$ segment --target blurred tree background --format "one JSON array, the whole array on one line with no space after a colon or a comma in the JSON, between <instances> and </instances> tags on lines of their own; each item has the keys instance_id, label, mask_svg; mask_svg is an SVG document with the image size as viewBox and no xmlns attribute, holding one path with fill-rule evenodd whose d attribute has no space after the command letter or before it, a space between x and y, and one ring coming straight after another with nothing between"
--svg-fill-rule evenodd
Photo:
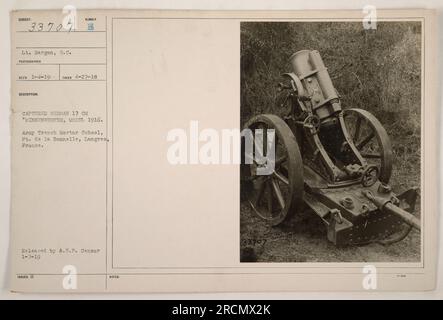
<instances>
[{"instance_id":1,"label":"blurred tree background","mask_svg":"<svg viewBox=\"0 0 443 320\"><path fill-rule=\"evenodd\" d=\"M300 50L306 49L319 51L328 70L334 85L340 94L343 108L361 108L372 112L383 124L392 140L395 157L393 183L403 189L412 184L420 186L420 138L421 124L420 119L421 97L421 22L378 22L376 30L365 30L361 22L242 22L241 27L241 126L254 114L265 113L281 114L277 103L279 96L277 85L281 80L282 73L291 71L288 60L291 55Z\"/></svg>"}]
</instances>

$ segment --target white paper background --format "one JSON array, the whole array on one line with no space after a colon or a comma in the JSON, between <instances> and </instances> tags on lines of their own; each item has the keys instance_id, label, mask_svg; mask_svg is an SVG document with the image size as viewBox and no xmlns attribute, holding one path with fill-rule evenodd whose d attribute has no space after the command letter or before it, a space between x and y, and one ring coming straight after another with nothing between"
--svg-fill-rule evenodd
<instances>
[{"instance_id":1,"label":"white paper background","mask_svg":"<svg viewBox=\"0 0 443 320\"><path fill-rule=\"evenodd\" d=\"M378 9L413 8L434 8L439 10L439 57L436 61L441 61L441 54L443 47L443 24L442 17L443 3L439 0L421 1L417 0L388 2L379 0L375 1L315 0L308 1L298 0L274 0L270 1L260 0L219 0L215 1L195 0L172 1L156 0L96 1L88 0L78 1L42 0L37 2L4 0L0 5L0 32L2 41L0 51L1 84L0 89L0 200L0 299L56 298L93 299L101 298L162 299L209 299L213 298L222 299L317 299L363 299L367 298L386 299L443 299L443 282L442 278L443 264L443 246L439 245L439 276L436 290L432 292L414 293L379 293L375 292L361 293L296 293L218 294L150 294L126 295L116 294L94 295L25 295L9 293L7 277L7 260L9 241L9 207L10 185L10 143L9 118L10 96L10 36L9 11L19 9L56 9L68 4L74 5L79 9L129 9L133 8L160 9L192 9L253 10L283 10L346 9L360 10L366 5L375 5ZM439 102L443 101L440 93L442 88L441 77L443 69L441 63L438 67L440 76L439 83ZM439 219L440 233L443 229L443 220ZM443 201L440 200L439 206L441 209ZM438 194L442 195L440 185ZM443 176L440 171L440 181ZM442 117L440 112L440 122ZM440 159L442 154L440 149Z\"/></svg>"}]
</instances>

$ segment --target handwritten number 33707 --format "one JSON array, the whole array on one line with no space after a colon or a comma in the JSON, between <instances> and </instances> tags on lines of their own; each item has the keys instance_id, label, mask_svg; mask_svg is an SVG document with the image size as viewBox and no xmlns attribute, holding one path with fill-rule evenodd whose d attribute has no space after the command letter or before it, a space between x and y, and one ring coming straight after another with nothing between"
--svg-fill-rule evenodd
<instances>
[{"instance_id":1,"label":"handwritten number 33707","mask_svg":"<svg viewBox=\"0 0 443 320\"><path fill-rule=\"evenodd\" d=\"M63 24L59 23L61 24L56 25L52 22L47 23L41 23L33 22L28 30L30 32L52 32L50 31L56 32L60 31L63 27ZM72 30L73 24L67 24L67 30L70 31Z\"/></svg>"}]
</instances>

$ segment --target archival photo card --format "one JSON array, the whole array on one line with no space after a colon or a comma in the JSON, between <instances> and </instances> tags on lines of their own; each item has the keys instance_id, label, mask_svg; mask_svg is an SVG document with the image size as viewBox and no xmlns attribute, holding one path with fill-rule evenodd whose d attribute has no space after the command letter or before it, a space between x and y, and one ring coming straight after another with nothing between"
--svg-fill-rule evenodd
<instances>
[{"instance_id":1,"label":"archival photo card","mask_svg":"<svg viewBox=\"0 0 443 320\"><path fill-rule=\"evenodd\" d=\"M298 291L430 291L435 287L437 244L437 160L436 149L437 127L436 13L431 10L300 11L201 11L81 10L68 6L63 10L11 11L11 110L12 162L10 276L12 292L271 292Z\"/></svg>"}]
</instances>

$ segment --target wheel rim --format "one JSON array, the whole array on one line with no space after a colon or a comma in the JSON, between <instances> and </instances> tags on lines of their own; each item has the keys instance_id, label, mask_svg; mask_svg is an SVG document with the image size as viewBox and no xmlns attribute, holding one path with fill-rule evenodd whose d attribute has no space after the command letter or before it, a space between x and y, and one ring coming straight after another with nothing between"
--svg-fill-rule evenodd
<instances>
[{"instance_id":1,"label":"wheel rim","mask_svg":"<svg viewBox=\"0 0 443 320\"><path fill-rule=\"evenodd\" d=\"M254 134L258 129L265 130L274 130L275 136L275 168L271 175L257 175L257 167L261 165L255 161L251 164L244 164L248 182L248 201L256 214L273 225L279 224L288 218L303 202L303 167L300 152L295 138L291 130L285 122L280 118L274 115L259 115L250 120L246 126ZM262 142L254 136L254 144L253 159L256 159L257 145L267 146L266 134ZM263 148L264 156L268 155L266 148Z\"/></svg>"},{"instance_id":2,"label":"wheel rim","mask_svg":"<svg viewBox=\"0 0 443 320\"><path fill-rule=\"evenodd\" d=\"M367 111L360 109L348 109L343 112L346 128L356 148L369 165L376 165L379 169L379 180L385 183L389 182L391 176L393 159L390 139L386 131L377 118Z\"/></svg>"}]
</instances>

